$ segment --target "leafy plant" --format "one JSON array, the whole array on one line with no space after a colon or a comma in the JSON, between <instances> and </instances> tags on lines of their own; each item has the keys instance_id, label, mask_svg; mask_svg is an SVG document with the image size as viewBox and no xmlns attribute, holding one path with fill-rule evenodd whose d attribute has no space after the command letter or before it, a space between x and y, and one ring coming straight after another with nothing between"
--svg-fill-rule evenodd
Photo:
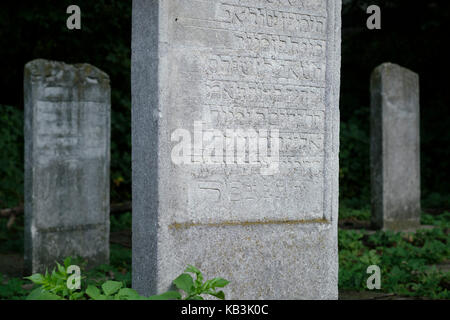
<instances>
[{"instance_id":1,"label":"leafy plant","mask_svg":"<svg viewBox=\"0 0 450 320\"><path fill-rule=\"evenodd\" d=\"M47 272L43 275L38 273L25 278L31 281L38 286L27 297L28 300L81 300L85 299L100 300L170 300L174 299L195 300L203 300L202 295L207 294L220 299L225 299L225 295L223 291L218 291L217 288L223 288L230 282L222 278L216 278L203 282L203 276L200 270L193 266L189 266L185 269L184 273L177 277L173 282L176 288L184 292L184 297L179 291L169 291L165 293L148 297L142 296L134 290L126 287L126 281L119 281L109 280L105 281L99 286L94 279L86 280L88 282L86 290L78 289L71 290L67 286L67 281L70 275L67 270L71 263L71 259L67 258L64 262L64 266L57 263L57 268L53 270L50 274ZM104 265L97 268L96 272L90 275L98 275L102 273L112 272L112 267ZM195 281L189 273L196 275Z\"/></svg>"},{"instance_id":2,"label":"leafy plant","mask_svg":"<svg viewBox=\"0 0 450 320\"><path fill-rule=\"evenodd\" d=\"M128 288L124 288L122 282L109 280L102 284L100 289L93 285L89 285L86 290L86 295L94 300L145 300L146 298L139 295L135 290Z\"/></svg>"},{"instance_id":3,"label":"leafy plant","mask_svg":"<svg viewBox=\"0 0 450 320\"><path fill-rule=\"evenodd\" d=\"M71 289L67 286L67 282L71 274L67 274L67 270L71 263L71 257L64 259L64 266L56 262L57 266L50 274L47 270L44 275L37 273L25 278L31 281L35 284L39 286L32 291L27 298L27 300L60 300L64 299L75 300L82 298L85 293L78 289Z\"/></svg>"},{"instance_id":4,"label":"leafy plant","mask_svg":"<svg viewBox=\"0 0 450 320\"><path fill-rule=\"evenodd\" d=\"M219 299L225 300L225 295L223 291L217 291L217 288L222 288L229 284L229 281L222 278L215 278L203 282L203 276L200 270L190 264L182 274L175 279L173 283L178 289L184 291L184 298L178 291L169 291L160 295L152 296L148 299L153 300L180 299L187 300L203 300L202 294L211 295ZM193 273L196 277L195 281L189 273Z\"/></svg>"}]
</instances>

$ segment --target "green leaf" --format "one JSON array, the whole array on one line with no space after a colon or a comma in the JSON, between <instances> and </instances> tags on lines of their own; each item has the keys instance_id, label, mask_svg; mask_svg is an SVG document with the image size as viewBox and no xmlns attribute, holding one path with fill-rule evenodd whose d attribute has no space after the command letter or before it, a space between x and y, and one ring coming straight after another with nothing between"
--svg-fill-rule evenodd
<instances>
[{"instance_id":1,"label":"green leaf","mask_svg":"<svg viewBox=\"0 0 450 320\"><path fill-rule=\"evenodd\" d=\"M188 272L196 274L196 279L194 285L197 289L197 287L201 287L203 280L203 276L200 270L195 267L191 265L187 265L189 266L185 269L185 272Z\"/></svg>"},{"instance_id":2,"label":"green leaf","mask_svg":"<svg viewBox=\"0 0 450 320\"><path fill-rule=\"evenodd\" d=\"M223 300L225 299L225 295L223 291L218 291L220 292L209 292L207 293L213 296L218 298L219 299Z\"/></svg>"},{"instance_id":3,"label":"green leaf","mask_svg":"<svg viewBox=\"0 0 450 320\"><path fill-rule=\"evenodd\" d=\"M31 291L29 295L27 296L26 300L63 300L63 298L55 294L49 292L40 287Z\"/></svg>"},{"instance_id":4,"label":"green leaf","mask_svg":"<svg viewBox=\"0 0 450 320\"><path fill-rule=\"evenodd\" d=\"M141 300L142 298L136 291L130 288L121 288L117 294L117 297L121 300Z\"/></svg>"},{"instance_id":5,"label":"green leaf","mask_svg":"<svg viewBox=\"0 0 450 320\"><path fill-rule=\"evenodd\" d=\"M66 275L66 268L65 268L57 262L56 262L58 270L61 275Z\"/></svg>"},{"instance_id":6,"label":"green leaf","mask_svg":"<svg viewBox=\"0 0 450 320\"><path fill-rule=\"evenodd\" d=\"M76 292L74 293L70 296L71 301L72 300L81 300L79 299L83 298L84 294L83 292Z\"/></svg>"},{"instance_id":7,"label":"green leaf","mask_svg":"<svg viewBox=\"0 0 450 320\"><path fill-rule=\"evenodd\" d=\"M54 273L56 274L52 275L52 278L55 280L60 282L65 280L67 279L67 275L66 275L59 273Z\"/></svg>"},{"instance_id":8,"label":"green leaf","mask_svg":"<svg viewBox=\"0 0 450 320\"><path fill-rule=\"evenodd\" d=\"M201 271L197 268L191 265L188 265L188 266L185 270L184 272L188 272L193 273L199 275L197 274L201 274Z\"/></svg>"},{"instance_id":9,"label":"green leaf","mask_svg":"<svg viewBox=\"0 0 450 320\"><path fill-rule=\"evenodd\" d=\"M216 278L209 280L204 283L201 290L203 291L207 291L210 289L214 289L218 287L225 287L228 283L229 285L229 281L222 278Z\"/></svg>"},{"instance_id":10,"label":"green leaf","mask_svg":"<svg viewBox=\"0 0 450 320\"><path fill-rule=\"evenodd\" d=\"M71 257L67 257L64 261L65 262L63 262L66 269L71 265Z\"/></svg>"},{"instance_id":11,"label":"green leaf","mask_svg":"<svg viewBox=\"0 0 450 320\"><path fill-rule=\"evenodd\" d=\"M93 285L89 285L86 290L86 294L91 298L94 300L105 300L100 297L102 296L100 291L97 287Z\"/></svg>"},{"instance_id":12,"label":"green leaf","mask_svg":"<svg viewBox=\"0 0 450 320\"><path fill-rule=\"evenodd\" d=\"M212 286L213 288L217 287L221 287L222 288L229 284L231 282L227 280L222 278L214 278L212 282Z\"/></svg>"},{"instance_id":13,"label":"green leaf","mask_svg":"<svg viewBox=\"0 0 450 320\"><path fill-rule=\"evenodd\" d=\"M121 289L123 285L122 282L114 281L109 280L111 281L107 281L101 285L104 293L109 296L109 295L113 295L115 293L120 289Z\"/></svg>"},{"instance_id":14,"label":"green leaf","mask_svg":"<svg viewBox=\"0 0 450 320\"><path fill-rule=\"evenodd\" d=\"M27 279L33 282L33 283L41 285L42 284L45 282L45 279L43 275L38 273L37 273L27 277L24 277L24 279Z\"/></svg>"},{"instance_id":15,"label":"green leaf","mask_svg":"<svg viewBox=\"0 0 450 320\"><path fill-rule=\"evenodd\" d=\"M173 281L173 284L179 289L184 291L188 294L191 294L194 288L194 283L193 279L189 274L183 273Z\"/></svg>"},{"instance_id":16,"label":"green leaf","mask_svg":"<svg viewBox=\"0 0 450 320\"><path fill-rule=\"evenodd\" d=\"M188 299L185 300L204 300L203 297L199 296L200 295L196 295L194 296L193 296Z\"/></svg>"},{"instance_id":17,"label":"green leaf","mask_svg":"<svg viewBox=\"0 0 450 320\"><path fill-rule=\"evenodd\" d=\"M154 295L147 298L149 300L173 300L175 299L180 300L182 297L180 293L175 291L168 291L168 292L158 295Z\"/></svg>"}]
</instances>

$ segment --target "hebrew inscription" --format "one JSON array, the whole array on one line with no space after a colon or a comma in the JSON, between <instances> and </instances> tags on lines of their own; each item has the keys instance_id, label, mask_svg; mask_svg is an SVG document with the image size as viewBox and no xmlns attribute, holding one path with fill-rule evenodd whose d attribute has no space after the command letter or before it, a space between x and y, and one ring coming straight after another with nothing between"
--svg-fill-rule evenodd
<instances>
[{"instance_id":1,"label":"hebrew inscription","mask_svg":"<svg viewBox=\"0 0 450 320\"><path fill-rule=\"evenodd\" d=\"M198 118L190 121L202 120L203 128L225 132L230 129L257 130L277 130L279 137L278 172L262 177L255 168L262 163L252 163L247 155L247 163L234 166L224 147L223 156L213 164L200 164L192 166L184 166L183 170L192 172L187 212L196 212L196 221L208 221L207 216L211 210L221 208L220 219L224 221L297 220L324 219L323 194L326 118L325 102L326 74L326 38L327 22L326 1L236 1L205 2L189 1L185 5L173 7L175 22L175 59L179 61L177 81L183 89L176 96L177 102L191 109ZM190 214L179 213L175 219L177 223L188 221ZM201 10L189 10L190 6L201 6ZM210 151L204 147L196 154ZM214 188L204 187L212 184ZM194 40L192 34L198 35ZM267 147L271 150L269 141Z\"/></svg>"}]
</instances>

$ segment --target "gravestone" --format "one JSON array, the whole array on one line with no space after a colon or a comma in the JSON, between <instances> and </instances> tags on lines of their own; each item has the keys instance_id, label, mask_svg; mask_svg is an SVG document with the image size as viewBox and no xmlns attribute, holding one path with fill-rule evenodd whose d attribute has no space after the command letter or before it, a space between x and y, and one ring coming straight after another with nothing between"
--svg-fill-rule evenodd
<instances>
[{"instance_id":1,"label":"gravestone","mask_svg":"<svg viewBox=\"0 0 450 320\"><path fill-rule=\"evenodd\" d=\"M341 1L311 0L220 0L202 1L194 0L152 1L134 0L133 5L132 32L132 106L133 185L133 288L146 295L164 292L189 263L199 268L207 278L220 276L232 281L225 291L227 299L336 299L338 270L337 232L338 180Z\"/></svg>"},{"instance_id":2,"label":"gravestone","mask_svg":"<svg viewBox=\"0 0 450 320\"><path fill-rule=\"evenodd\" d=\"M403 230L414 229L420 225L420 136L419 123L420 119L419 106L419 78L417 74L407 69L391 63L384 63L376 68L371 75L371 170L372 216L372 223L375 227L387 230Z\"/></svg>"},{"instance_id":3,"label":"gravestone","mask_svg":"<svg viewBox=\"0 0 450 320\"><path fill-rule=\"evenodd\" d=\"M88 267L109 262L109 175L110 153L110 88L108 75L96 68L88 64L69 65L64 63L37 59L26 64L24 78L25 122L25 269L28 274L45 271L45 268L53 268L56 260L60 261L68 256L85 258L88 262Z\"/></svg>"}]
</instances>

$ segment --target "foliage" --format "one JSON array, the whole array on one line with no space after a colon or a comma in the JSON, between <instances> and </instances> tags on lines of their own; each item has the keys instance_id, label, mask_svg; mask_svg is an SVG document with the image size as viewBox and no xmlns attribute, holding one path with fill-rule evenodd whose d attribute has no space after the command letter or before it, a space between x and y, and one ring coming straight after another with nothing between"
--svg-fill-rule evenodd
<instances>
[{"instance_id":1,"label":"foliage","mask_svg":"<svg viewBox=\"0 0 450 320\"><path fill-rule=\"evenodd\" d=\"M99 266L94 269L86 271L86 274L88 279L88 283L98 284L106 280L114 280L119 281L123 283L125 287L131 286L131 250L116 244L110 244L110 264L104 264Z\"/></svg>"},{"instance_id":2,"label":"foliage","mask_svg":"<svg viewBox=\"0 0 450 320\"><path fill-rule=\"evenodd\" d=\"M448 211L447 211L439 215L434 215L423 213L422 212L421 219L421 224L426 225L432 225L437 226L448 229L450 228L450 212Z\"/></svg>"},{"instance_id":3,"label":"foliage","mask_svg":"<svg viewBox=\"0 0 450 320\"><path fill-rule=\"evenodd\" d=\"M127 212L119 215L112 215L110 216L111 230L112 232L126 230L131 230L131 212Z\"/></svg>"},{"instance_id":4,"label":"foliage","mask_svg":"<svg viewBox=\"0 0 450 320\"><path fill-rule=\"evenodd\" d=\"M339 210L339 219L352 219L357 220L366 221L370 220L371 214L370 208L366 207L362 209L356 209L350 208L344 205L340 205Z\"/></svg>"},{"instance_id":5,"label":"foliage","mask_svg":"<svg viewBox=\"0 0 450 320\"><path fill-rule=\"evenodd\" d=\"M13 278L7 279L0 273L0 299L18 300L22 300L28 295L28 291L23 288L25 281L19 278Z\"/></svg>"},{"instance_id":6,"label":"foliage","mask_svg":"<svg viewBox=\"0 0 450 320\"><path fill-rule=\"evenodd\" d=\"M195 267L190 265L186 268L185 272L175 279L173 283L178 289L184 291L184 298L178 291L169 291L161 295L154 296L150 297L151 300L172 299L195 300L203 300L202 294L211 295L222 300L225 299L225 295L223 291L217 291L217 288L223 288L230 282L222 278L215 278L203 282L203 274ZM196 275L195 281L189 273Z\"/></svg>"},{"instance_id":7,"label":"foliage","mask_svg":"<svg viewBox=\"0 0 450 320\"><path fill-rule=\"evenodd\" d=\"M93 285L89 285L86 290L86 294L90 299L95 300L145 300L145 297L140 296L135 290L128 288L124 288L122 282L109 280L105 282L101 285L101 289Z\"/></svg>"},{"instance_id":8,"label":"foliage","mask_svg":"<svg viewBox=\"0 0 450 320\"><path fill-rule=\"evenodd\" d=\"M15 206L23 201L23 150L24 146L23 141L23 112L13 107L0 105L0 193L0 208L5 208Z\"/></svg>"},{"instance_id":9,"label":"foliage","mask_svg":"<svg viewBox=\"0 0 450 320\"><path fill-rule=\"evenodd\" d=\"M340 167L339 171L340 187L340 198L341 206L352 208L363 208L365 204L370 203L370 186L369 163L369 151L370 147L369 134L369 127L363 123L368 120L368 108L360 110L356 110L346 121L341 121L340 132Z\"/></svg>"},{"instance_id":10,"label":"foliage","mask_svg":"<svg viewBox=\"0 0 450 320\"><path fill-rule=\"evenodd\" d=\"M422 203L422 207L425 208L443 208L447 209L450 208L450 196L448 195L443 195L436 192L426 192L426 193L423 198Z\"/></svg>"},{"instance_id":11,"label":"foliage","mask_svg":"<svg viewBox=\"0 0 450 320\"><path fill-rule=\"evenodd\" d=\"M75 300L79 299L83 296L83 292L81 292L77 289L69 289L67 284L70 276L67 271L68 268L71 264L71 258L66 258L63 266L56 261L57 268L54 268L50 274L46 271L44 275L37 273L25 278L40 286L36 288L29 294L27 300L59 300L64 299Z\"/></svg>"},{"instance_id":12,"label":"foliage","mask_svg":"<svg viewBox=\"0 0 450 320\"><path fill-rule=\"evenodd\" d=\"M173 283L178 290L184 291L184 296L178 291L168 291L159 295L154 295L147 298L140 295L134 290L129 288L123 287L123 283L118 281L107 281L101 285L101 289L93 285L89 285L86 290L86 295L93 300L171 300L175 299L192 300L203 300L202 294L211 295L220 299L225 299L225 295L223 291L217 291L217 288L223 288L230 282L222 278L216 278L203 282L203 276L200 270L193 266L188 266L183 274L177 277L173 282ZM192 273L196 275L195 281L189 273Z\"/></svg>"},{"instance_id":13,"label":"foliage","mask_svg":"<svg viewBox=\"0 0 450 320\"><path fill-rule=\"evenodd\" d=\"M339 230L339 285L340 289L366 290L366 281L368 276L366 270L369 265L378 265L381 269L382 291L393 292L399 295L427 297L435 299L450 299L450 291L449 272L443 272L438 270L435 265L448 260L450 256L450 238L448 231L450 224L450 214L446 213L436 218L427 214L423 220L438 227L430 230L419 230L415 233L398 233L377 231L374 235L364 231L344 230Z\"/></svg>"},{"instance_id":14,"label":"foliage","mask_svg":"<svg viewBox=\"0 0 450 320\"><path fill-rule=\"evenodd\" d=\"M363 231L339 230L339 285L340 289L366 290L366 282L368 275L365 271L369 265L376 264L381 267L382 275L382 290L398 294L434 298L449 298L448 293L450 283L449 274L438 270L433 266L443 261L448 261L450 248L448 231L450 227L450 212L445 212L439 215L422 214L422 224L433 225L438 228L431 230L422 230L414 234L407 233L377 232L373 234ZM131 250L112 243L111 250L110 265L103 265L83 273L86 277L82 287L96 286L102 295L106 295L101 285L109 281L114 281L122 284L119 290L109 295L108 299L125 299L124 295L116 296L120 290L131 286ZM190 293L199 292L199 288L203 287L201 275L194 280L189 273L197 275L186 268L185 274L191 277L192 281L186 276L179 276L173 285L184 294L170 292L164 296L155 296L150 299L167 299L188 298ZM0 287L0 299L24 299L29 292L23 288L24 280L17 278L12 278L6 281L6 277L0 277L3 283ZM341 216L360 218L367 216L368 210L355 210L342 208ZM111 228L121 229L131 217L127 217L111 223ZM74 260L74 264L82 266L82 261ZM88 299L89 295L84 294L83 299ZM130 291L128 297L133 296Z\"/></svg>"},{"instance_id":15,"label":"foliage","mask_svg":"<svg viewBox=\"0 0 450 320\"><path fill-rule=\"evenodd\" d=\"M81 288L72 290L67 287L67 281L69 277L67 270L71 263L71 259L67 258L64 262L64 266L57 263L57 269L54 269L50 274L46 272L44 275L38 273L24 278L31 281L38 286L28 295L27 300L84 300L88 299L95 300L164 300L173 299L196 300L203 300L202 295L207 294L220 299L225 299L224 291L217 291L217 288L223 288L230 282L221 278L216 278L203 282L203 276L201 272L193 266L188 266L183 274L177 277L173 282L176 288L184 292L184 297L179 291L168 291L162 294L146 297L139 295L135 290L126 287L126 281L108 280L104 281L93 279L86 280ZM0 295L7 297L16 291L13 283L1 292L0 290ZM90 275L97 275L102 272L111 272L112 268L108 270L108 266L104 265L96 269L94 273L90 271ZM195 281L189 273L197 275Z\"/></svg>"},{"instance_id":16,"label":"foliage","mask_svg":"<svg viewBox=\"0 0 450 320\"><path fill-rule=\"evenodd\" d=\"M8 228L8 223L9 219L0 218L0 253L4 253L15 252L22 253L24 246L24 219L23 215L21 215L16 217L14 223Z\"/></svg>"}]
</instances>

